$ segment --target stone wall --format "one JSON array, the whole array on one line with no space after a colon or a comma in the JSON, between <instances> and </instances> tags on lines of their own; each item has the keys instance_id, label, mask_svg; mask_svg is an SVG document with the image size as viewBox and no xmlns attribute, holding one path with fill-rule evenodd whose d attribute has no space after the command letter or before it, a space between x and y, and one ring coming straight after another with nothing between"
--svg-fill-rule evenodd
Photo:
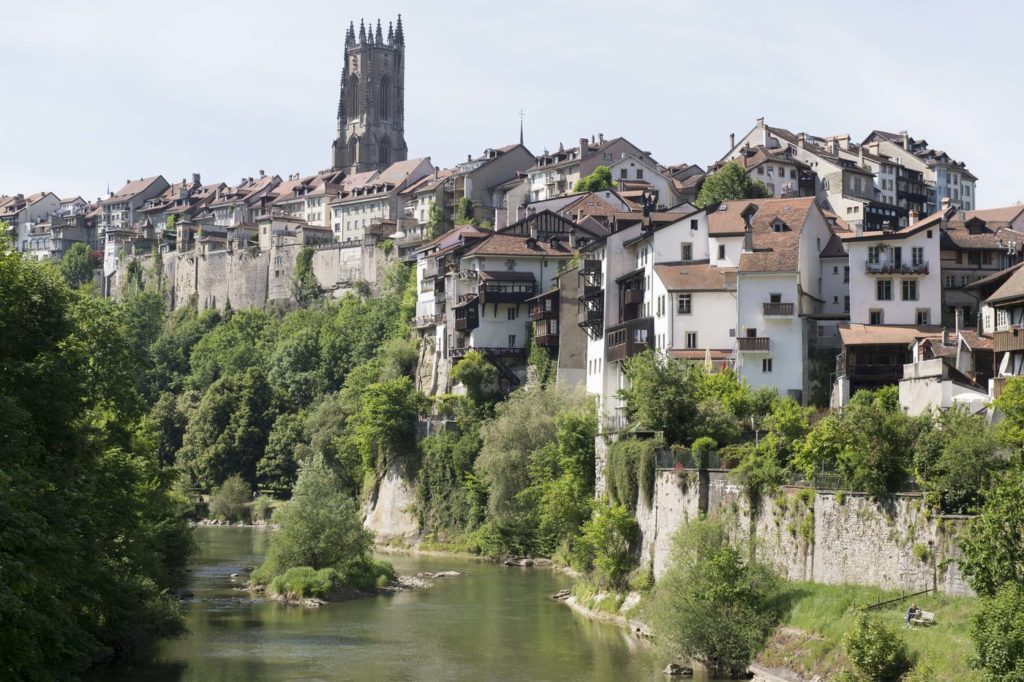
<instances>
[{"instance_id":1,"label":"stone wall","mask_svg":"<svg viewBox=\"0 0 1024 682\"><path fill-rule=\"evenodd\" d=\"M638 503L637 516L642 536L640 559L650 564L656 578L662 576L669 562L672 536L680 526L706 509L708 515L727 518L740 543L751 543L758 558L776 567L786 578L830 584L852 583L915 591L934 587L949 594L973 594L959 571L956 537L965 519L931 515L920 494L901 494L882 504L862 494L785 487L774 494L762 496L753 510L743 488L729 481L724 471L709 472L658 470L651 504Z\"/></svg>"},{"instance_id":2,"label":"stone wall","mask_svg":"<svg viewBox=\"0 0 1024 682\"><path fill-rule=\"evenodd\" d=\"M415 512L416 495L413 480L404 473L399 465L394 464L376 484L365 507L363 525L374 533L378 542L383 542L396 539L411 540L416 537L419 531L419 524Z\"/></svg>"}]
</instances>

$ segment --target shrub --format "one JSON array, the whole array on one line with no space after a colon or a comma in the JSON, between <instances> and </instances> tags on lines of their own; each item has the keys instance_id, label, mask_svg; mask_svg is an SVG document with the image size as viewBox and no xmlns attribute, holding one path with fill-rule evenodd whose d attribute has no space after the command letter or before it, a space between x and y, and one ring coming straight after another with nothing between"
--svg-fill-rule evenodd
<instances>
[{"instance_id":1,"label":"shrub","mask_svg":"<svg viewBox=\"0 0 1024 682\"><path fill-rule=\"evenodd\" d=\"M648 502L653 494L656 467L655 452L662 444L661 440L649 439L623 438L611 445L608 450L606 461L606 480L608 497L612 505L622 505L631 510L636 508L638 498Z\"/></svg>"},{"instance_id":2,"label":"shrub","mask_svg":"<svg viewBox=\"0 0 1024 682\"><path fill-rule=\"evenodd\" d=\"M245 518L246 508L251 498L251 493L248 485L236 474L225 480L221 487L215 490L212 496L209 507L211 515L228 521L239 521Z\"/></svg>"},{"instance_id":3,"label":"shrub","mask_svg":"<svg viewBox=\"0 0 1024 682\"><path fill-rule=\"evenodd\" d=\"M726 528L720 521L703 519L684 524L673 540L672 558L668 570L656 585L651 607L651 621L657 637L672 649L671 653L684 655L702 662L716 671L730 675L742 675L755 654L761 650L780 618L776 597L780 581L770 569L756 562L744 562L740 551L731 545Z\"/></svg>"},{"instance_id":4,"label":"shrub","mask_svg":"<svg viewBox=\"0 0 1024 682\"><path fill-rule=\"evenodd\" d=\"M271 580L268 588L271 593L281 595L292 595L300 597L315 597L324 598L330 595L337 582L338 574L334 569L328 568L317 570L307 566L290 568L284 573Z\"/></svg>"},{"instance_id":5,"label":"shrub","mask_svg":"<svg viewBox=\"0 0 1024 682\"><path fill-rule=\"evenodd\" d=\"M918 543L913 546L913 553L916 558L923 563L928 562L931 557L931 551L927 545Z\"/></svg>"},{"instance_id":6,"label":"shrub","mask_svg":"<svg viewBox=\"0 0 1024 682\"><path fill-rule=\"evenodd\" d=\"M887 682L897 680L909 668L904 639L896 629L864 613L859 613L856 618L853 626L843 637L844 652L864 678L873 682Z\"/></svg>"},{"instance_id":7,"label":"shrub","mask_svg":"<svg viewBox=\"0 0 1024 682\"><path fill-rule=\"evenodd\" d=\"M576 569L589 572L595 583L602 587L617 588L623 586L626 577L635 565L634 549L638 534L637 524L630 511L620 505L610 507L599 507L595 515L582 526L580 536L573 548L573 565Z\"/></svg>"},{"instance_id":8,"label":"shrub","mask_svg":"<svg viewBox=\"0 0 1024 682\"><path fill-rule=\"evenodd\" d=\"M267 495L260 495L254 500L251 511L251 514L253 522L263 521L266 522L270 520L273 510L273 498Z\"/></svg>"},{"instance_id":9,"label":"shrub","mask_svg":"<svg viewBox=\"0 0 1024 682\"><path fill-rule=\"evenodd\" d=\"M1008 582L999 588L995 596L982 598L980 606L971 620L971 636L974 642L975 654L971 664L983 671L989 680L1009 680L1019 682L1024 679L1024 587L1014 582Z\"/></svg>"}]
</instances>

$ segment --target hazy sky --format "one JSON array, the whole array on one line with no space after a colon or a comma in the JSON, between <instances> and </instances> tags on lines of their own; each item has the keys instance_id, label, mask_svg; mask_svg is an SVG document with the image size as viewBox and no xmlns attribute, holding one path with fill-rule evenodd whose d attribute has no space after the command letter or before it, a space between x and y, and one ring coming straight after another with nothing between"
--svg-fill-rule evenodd
<instances>
[{"instance_id":1,"label":"hazy sky","mask_svg":"<svg viewBox=\"0 0 1024 682\"><path fill-rule=\"evenodd\" d=\"M1024 95L1017 44L1023 12L1004 2L736 2L648 1L390 2L355 3L332 0L201 2L0 0L0 194L46 190L93 199L129 179L162 173L170 182L200 171L204 180L233 183L256 172L305 174L329 167L345 29L352 18L392 20L401 11L406 35L406 138L411 156L428 156L441 167L517 139L520 109L526 110L526 145L534 152L575 144L582 135L625 136L663 163L690 162L704 166L726 152L729 132L744 134L760 115L773 125L820 135L848 133L858 142L874 128L909 132L965 162L979 178L978 207L1005 205L1024 198L1024 183L1006 143L1019 124Z\"/></svg>"}]
</instances>

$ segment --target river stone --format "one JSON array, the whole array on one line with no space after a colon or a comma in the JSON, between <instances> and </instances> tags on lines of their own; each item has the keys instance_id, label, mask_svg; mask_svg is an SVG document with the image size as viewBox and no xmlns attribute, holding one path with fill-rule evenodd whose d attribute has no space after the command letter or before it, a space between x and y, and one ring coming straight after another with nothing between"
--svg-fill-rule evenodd
<instances>
[{"instance_id":1,"label":"river stone","mask_svg":"<svg viewBox=\"0 0 1024 682\"><path fill-rule=\"evenodd\" d=\"M523 558L519 563L520 566L529 567L534 565L534 563L533 559L529 558Z\"/></svg>"},{"instance_id":2,"label":"river stone","mask_svg":"<svg viewBox=\"0 0 1024 682\"><path fill-rule=\"evenodd\" d=\"M669 663L664 671L664 675L672 677L693 677L693 668L675 663Z\"/></svg>"},{"instance_id":3,"label":"river stone","mask_svg":"<svg viewBox=\"0 0 1024 682\"><path fill-rule=\"evenodd\" d=\"M454 571L448 570L450 571L443 571L432 574L434 578L452 577L456 577L462 574L460 572Z\"/></svg>"},{"instance_id":4,"label":"river stone","mask_svg":"<svg viewBox=\"0 0 1024 682\"><path fill-rule=\"evenodd\" d=\"M552 595L552 598L556 600L564 600L569 598L570 594L570 589L562 589Z\"/></svg>"}]
</instances>

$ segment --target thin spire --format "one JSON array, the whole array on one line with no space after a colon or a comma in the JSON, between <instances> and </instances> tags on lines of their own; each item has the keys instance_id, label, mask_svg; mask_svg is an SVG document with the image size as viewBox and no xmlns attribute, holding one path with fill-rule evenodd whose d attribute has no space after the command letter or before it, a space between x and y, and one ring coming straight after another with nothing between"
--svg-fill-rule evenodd
<instances>
[{"instance_id":1,"label":"thin spire","mask_svg":"<svg viewBox=\"0 0 1024 682\"><path fill-rule=\"evenodd\" d=\"M350 20L350 24L346 32L345 44L347 48L355 44L355 34L354 23Z\"/></svg>"},{"instance_id":2,"label":"thin spire","mask_svg":"<svg viewBox=\"0 0 1024 682\"><path fill-rule=\"evenodd\" d=\"M395 41L396 45L404 45L404 35L401 14L399 14L397 21L395 37Z\"/></svg>"},{"instance_id":3,"label":"thin spire","mask_svg":"<svg viewBox=\"0 0 1024 682\"><path fill-rule=\"evenodd\" d=\"M388 31L387 42L389 46L394 44L394 33L393 22L389 22L389 27Z\"/></svg>"},{"instance_id":4,"label":"thin spire","mask_svg":"<svg viewBox=\"0 0 1024 682\"><path fill-rule=\"evenodd\" d=\"M361 22L359 36L359 44L366 44L366 33L364 20L361 19Z\"/></svg>"},{"instance_id":5,"label":"thin spire","mask_svg":"<svg viewBox=\"0 0 1024 682\"><path fill-rule=\"evenodd\" d=\"M524 124L525 112L521 109L519 113L520 121L520 132L519 141L520 145L524 145Z\"/></svg>"},{"instance_id":6,"label":"thin spire","mask_svg":"<svg viewBox=\"0 0 1024 682\"><path fill-rule=\"evenodd\" d=\"M383 43L382 29L380 19L378 19L377 22L375 38L375 43L378 45L382 45Z\"/></svg>"}]
</instances>

